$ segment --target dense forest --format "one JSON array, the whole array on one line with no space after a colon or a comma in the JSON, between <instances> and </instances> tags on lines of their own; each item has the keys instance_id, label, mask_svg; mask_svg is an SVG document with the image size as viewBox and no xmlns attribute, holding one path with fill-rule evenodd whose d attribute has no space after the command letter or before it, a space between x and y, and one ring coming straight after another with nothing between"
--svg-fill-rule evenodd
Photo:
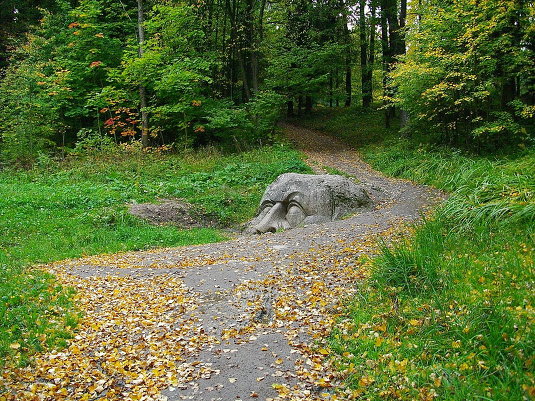
<instances>
[{"instance_id":1,"label":"dense forest","mask_svg":"<svg viewBox=\"0 0 535 401\"><path fill-rule=\"evenodd\" d=\"M29 164L41 155L61 154L86 147L100 147L114 143L144 147L186 147L217 143L239 147L269 141L276 123L284 114L301 116L321 107L345 106L382 107L386 126L400 117L406 133L421 132L433 141L480 150L530 142L535 110L535 38L533 2L526 0L422 0L410 2L406 0L315 1L299 0L201 0L197 1L103 0L9 0L1 8L0 49L1 84L0 89L0 148L3 163Z\"/></svg>"}]
</instances>

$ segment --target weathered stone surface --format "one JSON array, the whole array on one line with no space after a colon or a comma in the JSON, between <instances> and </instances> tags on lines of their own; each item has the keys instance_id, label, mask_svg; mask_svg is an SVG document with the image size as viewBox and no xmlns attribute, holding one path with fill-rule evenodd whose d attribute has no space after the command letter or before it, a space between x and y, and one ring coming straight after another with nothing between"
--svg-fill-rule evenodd
<instances>
[{"instance_id":1,"label":"weathered stone surface","mask_svg":"<svg viewBox=\"0 0 535 401\"><path fill-rule=\"evenodd\" d=\"M336 220L370 206L372 202L366 191L351 179L336 175L311 175L291 173L287 173L279 176L266 190L261 201L258 214L250 223L246 233L257 233L274 232L278 230L292 228L305 225L323 223Z\"/></svg>"}]
</instances>

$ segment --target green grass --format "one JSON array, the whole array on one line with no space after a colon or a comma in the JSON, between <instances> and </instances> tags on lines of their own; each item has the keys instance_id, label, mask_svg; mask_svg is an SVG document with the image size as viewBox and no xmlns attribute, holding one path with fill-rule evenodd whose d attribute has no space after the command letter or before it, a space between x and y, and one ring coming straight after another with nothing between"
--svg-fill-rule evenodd
<instances>
[{"instance_id":1,"label":"green grass","mask_svg":"<svg viewBox=\"0 0 535 401\"><path fill-rule=\"evenodd\" d=\"M323 169L327 174L336 175L342 176L350 178L351 176L351 175L347 173L332 167L328 166L322 166Z\"/></svg>"},{"instance_id":2,"label":"green grass","mask_svg":"<svg viewBox=\"0 0 535 401\"><path fill-rule=\"evenodd\" d=\"M225 239L225 232L214 228L179 229L173 226L154 226L128 214L127 204L133 202L149 202L161 198L181 198L191 203L197 213L207 215L216 220L223 226L234 226L251 218L266 186L281 173L309 171L297 152L281 144L232 155L224 155L213 149L176 155L164 155L117 151L91 156L79 156L60 163L46 161L45 165L29 170L5 170L0 173L0 292L0 366L6 362L24 364L34 352L64 344L77 320L77 311L72 302L72 291L61 287L52 276L29 266L69 258L102 253L214 242Z\"/></svg>"},{"instance_id":3,"label":"green grass","mask_svg":"<svg viewBox=\"0 0 535 401\"><path fill-rule=\"evenodd\" d=\"M396 287L411 295L419 293L439 290L443 283L437 270L440 263L440 256L443 252L444 246L442 231L438 221L430 220L417 231L412 239L405 238L393 247L385 243L381 244L381 253L374 262L378 266L382 266L373 272L372 280L379 288Z\"/></svg>"},{"instance_id":4,"label":"green grass","mask_svg":"<svg viewBox=\"0 0 535 401\"><path fill-rule=\"evenodd\" d=\"M399 128L399 121L396 119L392 121L392 125L390 129L385 129L385 121L384 112L380 110L372 109L364 111L360 106L353 106L349 108L320 108L312 114L303 119L297 119L294 123L324 132L332 134L346 142L354 146L359 147L364 145L381 143L384 139L396 134Z\"/></svg>"},{"instance_id":5,"label":"green grass","mask_svg":"<svg viewBox=\"0 0 535 401\"><path fill-rule=\"evenodd\" d=\"M344 140L357 146L364 158L376 168L388 174L432 185L450 192L449 200L420 226L404 228L398 240L383 245L382 253L375 259L362 262L370 266L371 274L358 296L349 303L347 313L335 328L330 338L331 347L337 351L339 368L347 374L347 383L357 397L368 400L398 399L407 400L531 400L535 395L534 365L535 361L534 305L535 197L535 149L523 149L514 154L478 156L398 137L393 132L385 132L384 139L376 143L363 124L355 124L351 132L343 134ZM328 115L324 115L322 125L331 126ZM365 117L356 115L353 121L364 121ZM340 110L334 118L340 120ZM407 236L407 229L414 234Z\"/></svg>"}]
</instances>

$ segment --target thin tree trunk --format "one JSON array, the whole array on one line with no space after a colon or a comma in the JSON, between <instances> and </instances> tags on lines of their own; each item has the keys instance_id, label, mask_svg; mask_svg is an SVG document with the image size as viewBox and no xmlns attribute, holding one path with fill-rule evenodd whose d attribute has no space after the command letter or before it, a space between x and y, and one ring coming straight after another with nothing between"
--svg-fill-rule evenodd
<instances>
[{"instance_id":1,"label":"thin tree trunk","mask_svg":"<svg viewBox=\"0 0 535 401\"><path fill-rule=\"evenodd\" d=\"M389 39L390 55L391 59L389 65L390 66L393 61L393 58L398 55L404 53L404 49L401 49L402 45L401 41L402 37L401 35L397 12L397 4L395 0L384 0L386 19L387 17Z\"/></svg>"},{"instance_id":2,"label":"thin tree trunk","mask_svg":"<svg viewBox=\"0 0 535 401\"><path fill-rule=\"evenodd\" d=\"M336 99L335 100L336 104L336 107L339 107L339 103L340 99L339 100L340 90L339 92L340 86L340 73L338 69L339 68L336 68L335 77Z\"/></svg>"},{"instance_id":3,"label":"thin tree trunk","mask_svg":"<svg viewBox=\"0 0 535 401\"><path fill-rule=\"evenodd\" d=\"M287 105L287 114L289 117L294 116L294 104L293 100L288 100Z\"/></svg>"},{"instance_id":4,"label":"thin tree trunk","mask_svg":"<svg viewBox=\"0 0 535 401\"><path fill-rule=\"evenodd\" d=\"M329 74L329 105L332 109L333 105L333 74L332 69L331 72Z\"/></svg>"},{"instance_id":5,"label":"thin tree trunk","mask_svg":"<svg viewBox=\"0 0 535 401\"><path fill-rule=\"evenodd\" d=\"M234 0L225 0L225 6L227 13L229 21L229 29L230 35L229 40L226 45L227 49L223 49L223 51L227 50L229 54L228 63L228 79L230 87L229 90L231 100L234 101L234 91L237 80L236 64L237 44L238 37L237 33L236 10L236 5Z\"/></svg>"},{"instance_id":6,"label":"thin tree trunk","mask_svg":"<svg viewBox=\"0 0 535 401\"><path fill-rule=\"evenodd\" d=\"M222 76L222 88L224 88L224 91L222 91L225 97L230 97L230 89L228 83L230 80L230 62L228 56L225 61L226 61L226 65L222 65L221 78ZM226 50L227 52L228 44L226 39L227 33L227 18L228 14L227 12L223 12L222 32L221 37L221 48L220 53L227 56Z\"/></svg>"},{"instance_id":7,"label":"thin tree trunk","mask_svg":"<svg viewBox=\"0 0 535 401\"><path fill-rule=\"evenodd\" d=\"M405 27L406 26L407 6L407 0L402 0L400 1L399 24L399 34L400 38L399 40L400 46L399 50L401 55L406 53Z\"/></svg>"},{"instance_id":8,"label":"thin tree trunk","mask_svg":"<svg viewBox=\"0 0 535 401\"><path fill-rule=\"evenodd\" d=\"M371 13L370 24L370 35L368 53L368 60L367 64L368 68L368 74L370 101L370 105L373 101L373 74L375 59L375 39L376 31L375 33L376 21L376 6L374 1L372 1Z\"/></svg>"},{"instance_id":9,"label":"thin tree trunk","mask_svg":"<svg viewBox=\"0 0 535 401\"><path fill-rule=\"evenodd\" d=\"M347 17L344 21L344 33L345 35L347 48L345 60L345 90L346 96L345 103L345 107L351 106L352 98L352 65L351 42L351 36L349 30L347 26Z\"/></svg>"},{"instance_id":10,"label":"thin tree trunk","mask_svg":"<svg viewBox=\"0 0 535 401\"><path fill-rule=\"evenodd\" d=\"M345 107L350 107L352 102L352 76L351 61L351 57L349 54L346 58L346 62L345 83L345 93L346 91Z\"/></svg>"},{"instance_id":11,"label":"thin tree trunk","mask_svg":"<svg viewBox=\"0 0 535 401\"><path fill-rule=\"evenodd\" d=\"M305 99L305 112L306 114L310 114L312 112L313 102L312 97L310 96L306 96Z\"/></svg>"},{"instance_id":12,"label":"thin tree trunk","mask_svg":"<svg viewBox=\"0 0 535 401\"><path fill-rule=\"evenodd\" d=\"M387 85L387 77L389 70L390 60L391 62L390 55L388 24L386 14L386 0L381 0L381 35L383 70L383 95L387 96L388 92ZM385 124L386 128L390 128L390 111L388 107L387 108L388 101L384 99L383 104L385 107Z\"/></svg>"},{"instance_id":13,"label":"thin tree trunk","mask_svg":"<svg viewBox=\"0 0 535 401\"><path fill-rule=\"evenodd\" d=\"M399 25L399 47L398 51L402 54L406 54L406 49L405 30L407 11L407 0L400 0ZM406 110L400 108L400 121L401 127L407 126L410 117Z\"/></svg>"},{"instance_id":14,"label":"thin tree trunk","mask_svg":"<svg viewBox=\"0 0 535 401\"><path fill-rule=\"evenodd\" d=\"M264 20L264 15L266 4L266 0L262 0L260 5L260 9L259 14L257 25L257 40L254 41L254 47L252 50L252 81L253 91L256 95L259 89L258 75L259 77L259 61L260 55L258 49L263 40L264 34L263 28Z\"/></svg>"},{"instance_id":15,"label":"thin tree trunk","mask_svg":"<svg viewBox=\"0 0 535 401\"><path fill-rule=\"evenodd\" d=\"M148 147L149 137L149 133L148 114L146 110L147 105L146 94L146 88L142 83L139 87L140 105L141 114L142 130L142 135L141 140L142 144L142 148ZM139 48L138 52L140 59L144 53L144 49L143 49L145 38L143 25L144 21L143 8L142 0L137 0L138 10L138 42Z\"/></svg>"},{"instance_id":16,"label":"thin tree trunk","mask_svg":"<svg viewBox=\"0 0 535 401\"><path fill-rule=\"evenodd\" d=\"M257 66L255 38L255 27L253 13L254 3L253 5L253 0L246 0L246 8L244 16L243 26L242 27L244 31L243 35L244 41L243 45L241 49L243 65L243 70L244 74L243 81L247 83L244 87L246 88L246 103L251 99L252 90L255 93L258 88L258 84L256 80L257 76L256 71Z\"/></svg>"},{"instance_id":17,"label":"thin tree trunk","mask_svg":"<svg viewBox=\"0 0 535 401\"><path fill-rule=\"evenodd\" d=\"M368 44L366 32L366 27L365 12L366 0L360 0L359 9L359 26L360 50L361 72L361 79L362 101L363 107L369 107L371 103L371 82L369 81L368 62Z\"/></svg>"},{"instance_id":18,"label":"thin tree trunk","mask_svg":"<svg viewBox=\"0 0 535 401\"><path fill-rule=\"evenodd\" d=\"M243 89L243 102L246 103L250 101L251 95L250 88L248 83L249 79L246 67L245 52L240 52L242 53L240 59L240 67L242 75Z\"/></svg>"}]
</instances>

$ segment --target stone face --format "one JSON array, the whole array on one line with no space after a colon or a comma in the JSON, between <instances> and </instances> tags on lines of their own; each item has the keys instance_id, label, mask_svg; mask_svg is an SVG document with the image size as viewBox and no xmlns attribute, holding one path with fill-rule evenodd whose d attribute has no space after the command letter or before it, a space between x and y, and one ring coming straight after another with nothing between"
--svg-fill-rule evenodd
<instances>
[{"instance_id":1,"label":"stone face","mask_svg":"<svg viewBox=\"0 0 535 401\"><path fill-rule=\"evenodd\" d=\"M281 229L288 229L309 224L317 224L337 220L347 215L355 213L364 208L371 206L371 199L363 188L348 178L336 175L311 175L291 173L287 173L279 176L266 190L261 201L258 214L250 223L246 233L257 233L274 232Z\"/></svg>"}]
</instances>

